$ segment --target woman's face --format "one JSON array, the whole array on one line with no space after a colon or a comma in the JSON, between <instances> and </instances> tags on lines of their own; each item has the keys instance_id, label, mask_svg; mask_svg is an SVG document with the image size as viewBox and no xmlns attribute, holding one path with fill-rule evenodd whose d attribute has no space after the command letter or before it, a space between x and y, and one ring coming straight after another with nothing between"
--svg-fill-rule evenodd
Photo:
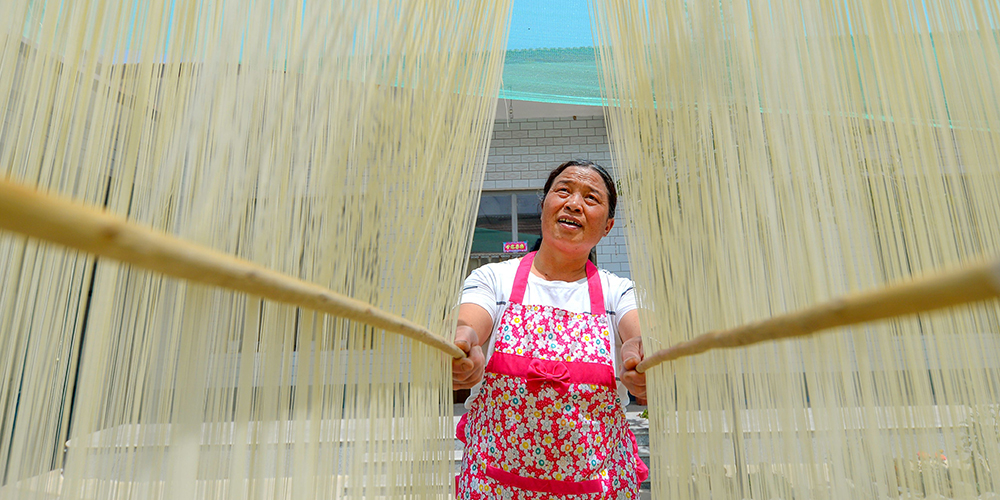
<instances>
[{"instance_id":1,"label":"woman's face","mask_svg":"<svg viewBox=\"0 0 1000 500\"><path fill-rule=\"evenodd\" d=\"M543 201L542 214L542 226L543 244L552 244L562 251L572 253L587 253L610 231L614 224L614 219L609 217L609 196L607 188L601 176L595 170L585 167L570 166L557 176Z\"/></svg>"}]
</instances>

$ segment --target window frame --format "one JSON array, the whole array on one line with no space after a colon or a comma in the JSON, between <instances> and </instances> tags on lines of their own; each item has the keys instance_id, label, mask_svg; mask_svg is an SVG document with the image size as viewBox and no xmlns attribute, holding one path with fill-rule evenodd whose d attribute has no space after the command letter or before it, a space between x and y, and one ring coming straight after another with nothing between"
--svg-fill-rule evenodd
<instances>
[{"instance_id":1,"label":"window frame","mask_svg":"<svg viewBox=\"0 0 1000 500\"><path fill-rule=\"evenodd\" d=\"M481 205L483 196L487 196L510 195L511 231L512 241L520 241L519 222L519 215L517 209L517 196L522 195L531 195L538 199L538 213L541 214L541 188L523 188L521 189L504 189L482 190L479 204ZM493 252L478 252L472 251L470 246L470 259L488 259L487 262L494 262L507 259L521 257L529 252L510 252L506 253L501 251ZM479 205L477 207L476 217L479 218Z\"/></svg>"}]
</instances>

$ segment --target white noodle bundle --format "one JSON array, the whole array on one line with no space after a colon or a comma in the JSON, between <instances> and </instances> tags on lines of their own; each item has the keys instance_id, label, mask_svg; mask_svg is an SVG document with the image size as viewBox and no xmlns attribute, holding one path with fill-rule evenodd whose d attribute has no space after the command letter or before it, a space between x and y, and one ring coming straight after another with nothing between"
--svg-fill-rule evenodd
<instances>
[{"instance_id":1,"label":"white noodle bundle","mask_svg":"<svg viewBox=\"0 0 1000 500\"><path fill-rule=\"evenodd\" d=\"M359 299L440 333L451 329L492 122L509 12L507 2L178 0L174 2L13 0L0 3L0 167L7 178L99 206L128 219ZM357 322L178 280L4 233L0 241L0 457L4 465L0 498L253 498L442 497L454 491L449 355Z\"/></svg>"},{"instance_id":2,"label":"white noodle bundle","mask_svg":"<svg viewBox=\"0 0 1000 500\"><path fill-rule=\"evenodd\" d=\"M997 255L1000 246L1000 101L1000 48L996 38L999 7L996 1L931 0L916 3L881 0L705 2L597 0L594 11L615 161L622 171L633 271L644 294L644 334L647 353L712 330L724 329L791 311L854 290L870 288L949 264ZM856 327L812 339L777 342L681 359L649 370L653 498L988 498L1000 489L1000 344L997 302Z\"/></svg>"}]
</instances>

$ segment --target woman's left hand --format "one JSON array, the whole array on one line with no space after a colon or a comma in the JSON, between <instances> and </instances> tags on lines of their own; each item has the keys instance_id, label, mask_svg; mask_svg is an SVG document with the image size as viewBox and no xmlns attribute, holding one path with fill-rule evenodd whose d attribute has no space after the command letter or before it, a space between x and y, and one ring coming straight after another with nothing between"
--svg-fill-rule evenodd
<instances>
[{"instance_id":1,"label":"woman's left hand","mask_svg":"<svg viewBox=\"0 0 1000 500\"><path fill-rule=\"evenodd\" d=\"M635 371L636 366L643 360L644 356L639 320L638 310L631 310L622 317L618 325L619 334L623 342L620 353L622 361L623 371L620 378L622 382L631 394L637 398L640 404L646 405L646 375Z\"/></svg>"},{"instance_id":2,"label":"woman's left hand","mask_svg":"<svg viewBox=\"0 0 1000 500\"><path fill-rule=\"evenodd\" d=\"M621 347L621 352L624 370L621 376L621 380L630 393L638 399L639 404L646 405L646 377L644 373L640 373L635 370L636 366L641 362L644 356L641 337L637 336L626 340Z\"/></svg>"}]
</instances>

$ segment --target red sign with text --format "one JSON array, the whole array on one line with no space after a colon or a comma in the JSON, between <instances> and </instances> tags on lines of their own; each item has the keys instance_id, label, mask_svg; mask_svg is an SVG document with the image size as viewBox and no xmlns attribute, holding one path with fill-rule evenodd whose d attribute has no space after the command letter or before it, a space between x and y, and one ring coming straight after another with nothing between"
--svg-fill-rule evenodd
<instances>
[{"instance_id":1,"label":"red sign with text","mask_svg":"<svg viewBox=\"0 0 1000 500\"><path fill-rule=\"evenodd\" d=\"M521 252L527 252L527 241L517 241L515 242L505 242L503 245L503 253Z\"/></svg>"}]
</instances>

